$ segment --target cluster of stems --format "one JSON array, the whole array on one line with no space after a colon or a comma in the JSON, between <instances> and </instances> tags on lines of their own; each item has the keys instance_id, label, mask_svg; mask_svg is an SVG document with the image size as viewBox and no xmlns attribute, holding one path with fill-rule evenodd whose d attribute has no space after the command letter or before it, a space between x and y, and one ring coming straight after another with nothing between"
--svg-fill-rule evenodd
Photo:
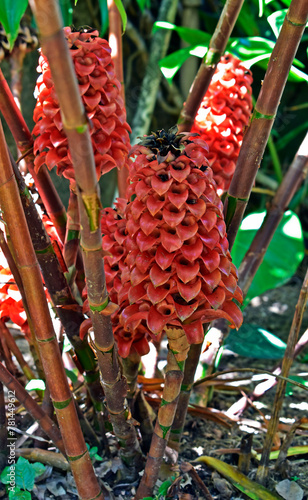
<instances>
[{"instance_id":1,"label":"cluster of stems","mask_svg":"<svg viewBox=\"0 0 308 500\"><path fill-rule=\"evenodd\" d=\"M141 394L137 389L137 376L140 358L133 355L122 364L118 357L110 317L118 307L109 300L106 285L100 220L101 204L89 127L64 34L56 0L29 0L39 29L42 48L48 60L61 110L62 119L70 150L75 174L75 186L70 197L68 217L44 165L35 173L33 165L33 139L0 70L0 109L14 136L18 149L24 157L46 209L64 245L65 264L70 271L84 267L92 328L91 339L80 340L79 331L84 319L69 283L23 180L7 149L2 128L0 123L0 203L13 251L7 247L4 236L0 233L0 245L7 258L22 295L29 322L57 417L59 428L28 394L0 362L0 410L4 408L3 384L15 391L17 397L67 459L75 479L80 499L104 499L89 456L79 421L83 415L79 413L69 387L45 296L40 270L54 307L73 346L95 408L100 413L105 399L110 421L119 444L121 458L134 479L143 465L143 457L127 401L127 389L130 401ZM274 120L291 65L307 21L308 9L307 0L292 0L271 58L250 124L245 134L236 169L225 203L225 210L230 247L234 242ZM183 329L167 327L168 351L164 390L154 430L149 426L153 434L143 476L136 494L136 500L152 495L167 443L178 451L202 343L190 346ZM239 283L246 294L284 211L307 172L306 136L300 149L274 197L265 220L241 265ZM225 50L244 0L227 0L205 56L179 117L179 131L189 131L219 61ZM166 53L170 37L169 30L154 33L149 62L133 124L132 142L148 130L160 79L158 62ZM121 20L115 1L108 0L110 28L109 37L115 69L119 81L123 83ZM284 390L284 382L280 381L276 396L274 411L257 475L259 482L266 480L268 460ZM287 378L292 359L307 293L307 280L306 276L292 327L281 373ZM163 0L159 14L161 20L172 22L176 16L177 0ZM20 355L2 321L0 329L29 379L35 377ZM125 196L127 173L124 169L118 178L120 196ZM3 426L3 411L0 415L0 431ZM0 445L5 438L0 434ZM122 95L124 104L124 85Z\"/></svg>"}]
</instances>

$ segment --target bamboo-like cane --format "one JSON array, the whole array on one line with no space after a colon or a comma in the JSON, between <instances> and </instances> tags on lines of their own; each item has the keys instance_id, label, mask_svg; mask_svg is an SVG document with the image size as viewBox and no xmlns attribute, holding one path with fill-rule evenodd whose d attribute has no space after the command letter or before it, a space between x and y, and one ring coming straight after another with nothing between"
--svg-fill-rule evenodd
<instances>
[{"instance_id":1,"label":"bamboo-like cane","mask_svg":"<svg viewBox=\"0 0 308 500\"><path fill-rule=\"evenodd\" d=\"M192 85L186 101L180 114L178 122L178 128L179 132L187 132L191 130L196 115L203 98L208 88L217 66L220 59L224 53L230 36L242 7L244 0L227 0L225 4L213 35L210 41L208 51L202 62Z\"/></svg>"},{"instance_id":2,"label":"bamboo-like cane","mask_svg":"<svg viewBox=\"0 0 308 500\"><path fill-rule=\"evenodd\" d=\"M55 226L61 240L64 242L65 237L66 217L66 212L62 202L51 180L46 166L44 164L38 173L35 173L33 164L34 156L32 151L33 147L33 138L21 113L14 100L13 96L0 68L0 110L6 122L10 129L16 143L18 149L22 155L26 155L25 159L27 167L33 178L36 186L42 199L50 218Z\"/></svg>"},{"instance_id":3,"label":"bamboo-like cane","mask_svg":"<svg viewBox=\"0 0 308 500\"><path fill-rule=\"evenodd\" d=\"M248 202L250 194L266 145L275 117L291 66L307 22L308 14L308 5L307 0L293 0L287 13L278 38L269 61L268 67L249 126L244 136L235 171L225 203L225 210L229 244L231 249Z\"/></svg>"},{"instance_id":4,"label":"bamboo-like cane","mask_svg":"<svg viewBox=\"0 0 308 500\"><path fill-rule=\"evenodd\" d=\"M123 70L122 34L122 27L121 16L114 0L107 0L109 20L109 44L111 48L111 55L114 65L116 76L121 85L121 97L125 106L125 92ZM128 174L128 170L125 165L122 169L117 172L118 186L119 198L125 198L127 185Z\"/></svg>"},{"instance_id":5,"label":"bamboo-like cane","mask_svg":"<svg viewBox=\"0 0 308 500\"><path fill-rule=\"evenodd\" d=\"M11 160L18 186L30 234L43 277L46 286L50 295L52 303L56 308L58 316L75 351L78 360L85 374L85 378L90 395L94 405L98 412L102 410L103 393L100 385L97 364L92 350L86 340L82 341L79 336L79 329L84 320L84 317L80 310L80 306L73 297L64 275L63 270L29 192L21 175L11 157ZM18 275L18 271L15 267L14 262L8 253L4 242L0 232L0 244L5 250L5 255L11 270L22 295L24 294L22 285Z\"/></svg>"},{"instance_id":6,"label":"bamboo-like cane","mask_svg":"<svg viewBox=\"0 0 308 500\"><path fill-rule=\"evenodd\" d=\"M257 482L263 484L266 482L268 475L268 466L270 453L274 437L277 427L285 393L286 381L281 379L278 380L277 386L271 417L268 426L259 466L257 470L256 478ZM308 298L308 270L307 270L299 297L289 335L283 360L281 373L283 377L288 377L290 369L293 363L294 351L302 321L304 312Z\"/></svg>"},{"instance_id":7,"label":"bamboo-like cane","mask_svg":"<svg viewBox=\"0 0 308 500\"><path fill-rule=\"evenodd\" d=\"M177 409L170 433L168 445L179 453L180 446L180 442L184 428L191 392L193 385L195 374L198 364L202 349L202 344L192 344L190 347L185 365L183 382L182 382Z\"/></svg>"},{"instance_id":8,"label":"bamboo-like cane","mask_svg":"<svg viewBox=\"0 0 308 500\"><path fill-rule=\"evenodd\" d=\"M140 500L144 497L151 496L153 489L158 478L160 467L177 407L178 397L180 392L184 374L184 367L188 352L190 347L184 331L179 328L166 328L166 333L168 341L168 346L167 365L165 369L165 382L163 392L162 401L159 410L151 445L142 479L136 494L135 500Z\"/></svg>"},{"instance_id":9,"label":"bamboo-like cane","mask_svg":"<svg viewBox=\"0 0 308 500\"><path fill-rule=\"evenodd\" d=\"M25 290L26 298L39 347L47 382L51 393L66 451L71 467L79 494L82 499L103 498L93 468L80 427L73 400L68 383L48 308L38 265L32 245L20 199L18 190L4 138L3 130L1 125L0 132L0 202L4 219L7 225L14 251L15 258Z\"/></svg>"},{"instance_id":10,"label":"bamboo-like cane","mask_svg":"<svg viewBox=\"0 0 308 500\"><path fill-rule=\"evenodd\" d=\"M109 303L106 287L103 259L102 240L100 224L101 206L99 196L94 159L87 118L83 107L71 58L64 35L58 6L55 1L31 0L31 6L36 18L40 33L43 51L48 59L61 109L64 128L67 136L74 168L80 215L81 228L81 243L87 284L88 298L95 339L94 346L97 356L111 422L115 433L121 445L121 456L123 461L134 469L141 466L141 452L134 427L127 411L125 403L126 389L126 381L122 374L118 358L109 315L115 310L113 304Z\"/></svg>"},{"instance_id":11,"label":"bamboo-like cane","mask_svg":"<svg viewBox=\"0 0 308 500\"><path fill-rule=\"evenodd\" d=\"M12 392L16 398L39 424L49 438L59 450L63 454L65 455L65 450L59 429L51 419L42 409L23 387L0 362L0 377L1 383L5 385Z\"/></svg>"},{"instance_id":12,"label":"bamboo-like cane","mask_svg":"<svg viewBox=\"0 0 308 500\"><path fill-rule=\"evenodd\" d=\"M308 173L308 133L307 133L296 155L274 197L272 200L266 216L260 228L256 234L239 268L239 285L243 292L244 297L247 294L253 279L261 263L272 238L282 218L284 212L291 200L293 196Z\"/></svg>"}]
</instances>

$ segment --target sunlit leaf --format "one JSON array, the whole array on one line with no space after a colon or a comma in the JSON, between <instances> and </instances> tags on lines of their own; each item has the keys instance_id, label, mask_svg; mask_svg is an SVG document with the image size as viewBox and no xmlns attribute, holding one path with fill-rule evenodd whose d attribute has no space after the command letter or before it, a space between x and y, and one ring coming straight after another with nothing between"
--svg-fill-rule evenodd
<instances>
[{"instance_id":1,"label":"sunlit leaf","mask_svg":"<svg viewBox=\"0 0 308 500\"><path fill-rule=\"evenodd\" d=\"M159 21L154 23L153 28L153 32L157 31L157 29L161 29L172 30L176 31L182 40L192 45L203 45L208 46L209 42L211 38L211 35L201 30L184 27L179 27L172 23Z\"/></svg>"},{"instance_id":2,"label":"sunlit leaf","mask_svg":"<svg viewBox=\"0 0 308 500\"><path fill-rule=\"evenodd\" d=\"M283 357L285 351L286 345L283 341L271 333L254 324L244 324L238 331L232 330L228 336L225 343L225 347L235 353L241 356L258 359L279 359Z\"/></svg>"},{"instance_id":3,"label":"sunlit leaf","mask_svg":"<svg viewBox=\"0 0 308 500\"><path fill-rule=\"evenodd\" d=\"M302 445L304 446L299 446L291 447L288 449L287 456L293 456L305 454L308 454L308 445ZM278 458L280 450L275 450L277 451L272 451L270 454L270 460L275 460ZM254 456L255 459L259 461L261 458L261 454L258 454Z\"/></svg>"},{"instance_id":4,"label":"sunlit leaf","mask_svg":"<svg viewBox=\"0 0 308 500\"><path fill-rule=\"evenodd\" d=\"M271 27L277 39L279 34L279 33L285 18L286 12L287 14L287 9L281 9L283 10L278 10L273 13L269 16L268 16L267 20Z\"/></svg>"},{"instance_id":5,"label":"sunlit leaf","mask_svg":"<svg viewBox=\"0 0 308 500\"><path fill-rule=\"evenodd\" d=\"M25 388L27 391L38 390L45 390L46 386L44 380L38 379L32 379L26 384Z\"/></svg>"},{"instance_id":6,"label":"sunlit leaf","mask_svg":"<svg viewBox=\"0 0 308 500\"><path fill-rule=\"evenodd\" d=\"M296 214L289 210L284 215L274 235L261 264L254 278L245 300L245 306L254 297L258 296L270 289L278 287L285 283L293 276L304 256L304 249L303 234L300 222ZM261 226L266 214L266 211L252 213L243 220L234 243L231 254L235 265L239 267L257 231Z\"/></svg>"},{"instance_id":7,"label":"sunlit leaf","mask_svg":"<svg viewBox=\"0 0 308 500\"><path fill-rule=\"evenodd\" d=\"M259 0L259 17L262 17L264 12L264 0Z\"/></svg>"},{"instance_id":8,"label":"sunlit leaf","mask_svg":"<svg viewBox=\"0 0 308 500\"><path fill-rule=\"evenodd\" d=\"M28 4L28 0L0 0L0 21L5 29L10 46L11 50L17 37L20 21L26 9Z\"/></svg>"},{"instance_id":9,"label":"sunlit leaf","mask_svg":"<svg viewBox=\"0 0 308 500\"><path fill-rule=\"evenodd\" d=\"M246 476L239 471L234 467L221 461L221 460L212 457L206 456L201 456L193 462L198 463L204 463L217 471L227 479L238 489L250 498L254 500L278 500L282 497L277 496L276 494L271 492L261 485L251 480Z\"/></svg>"},{"instance_id":10,"label":"sunlit leaf","mask_svg":"<svg viewBox=\"0 0 308 500\"><path fill-rule=\"evenodd\" d=\"M159 64L162 72L166 79L171 83L171 82L175 75L182 65L191 55L195 55L198 57L204 57L207 50L205 47L195 46L186 47L175 52L167 56L161 60Z\"/></svg>"},{"instance_id":11,"label":"sunlit leaf","mask_svg":"<svg viewBox=\"0 0 308 500\"><path fill-rule=\"evenodd\" d=\"M127 16L125 10L125 9L121 0L114 0L117 7L119 11L121 17L123 29L123 32L125 32L127 23Z\"/></svg>"}]
</instances>

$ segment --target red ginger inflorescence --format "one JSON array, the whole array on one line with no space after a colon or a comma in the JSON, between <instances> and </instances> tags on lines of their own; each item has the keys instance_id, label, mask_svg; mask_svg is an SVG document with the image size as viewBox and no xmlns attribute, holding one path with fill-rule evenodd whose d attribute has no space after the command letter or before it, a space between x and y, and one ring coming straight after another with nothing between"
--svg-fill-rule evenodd
<instances>
[{"instance_id":1,"label":"red ginger inflorescence","mask_svg":"<svg viewBox=\"0 0 308 500\"><path fill-rule=\"evenodd\" d=\"M248 124L252 109L252 73L242 65L240 60L229 54L221 58L207 92L203 99L195 119L192 131L199 133L201 138L206 141L209 147L207 158L211 167L220 194L228 189L232 179L243 138L244 129Z\"/></svg>"},{"instance_id":2,"label":"red ginger inflorescence","mask_svg":"<svg viewBox=\"0 0 308 500\"><path fill-rule=\"evenodd\" d=\"M222 211L222 203L218 195L211 168L206 165L207 144L189 134L176 134L176 127L167 133L163 130L146 138L139 144L133 147L131 155L135 160L130 165L130 184L127 197L132 200L127 204L123 219L116 211L108 210L103 219L103 249L111 254L106 256L106 267L107 285L111 293L111 298L119 304L120 309L113 318L120 354L125 357L132 348L143 355L147 349L147 335L156 338L168 327L182 327L190 343L201 343L204 337L203 324L218 318L225 318L237 329L242 323L242 313L233 299L242 302L242 295L237 283L237 271L231 261Z\"/></svg>"},{"instance_id":3,"label":"red ginger inflorescence","mask_svg":"<svg viewBox=\"0 0 308 500\"><path fill-rule=\"evenodd\" d=\"M107 42L98 36L98 32L94 30L78 31L73 31L69 28L64 28L65 34L72 58L78 80L80 93L90 122L90 130L95 159L97 178L115 167L121 168L126 165L128 151L130 147L129 136L130 128L126 121L126 113L123 101L120 95L120 84L115 76L114 66L111 57L111 50ZM34 151L36 155L35 164L36 171L45 163L50 170L57 165L57 173L69 179L74 181L74 172L67 140L64 130L58 101L55 91L47 58L41 53L38 70L42 73L38 78L36 90L37 102L34 112L34 120L36 124L33 130L33 135L37 137L34 142Z\"/></svg>"}]
</instances>

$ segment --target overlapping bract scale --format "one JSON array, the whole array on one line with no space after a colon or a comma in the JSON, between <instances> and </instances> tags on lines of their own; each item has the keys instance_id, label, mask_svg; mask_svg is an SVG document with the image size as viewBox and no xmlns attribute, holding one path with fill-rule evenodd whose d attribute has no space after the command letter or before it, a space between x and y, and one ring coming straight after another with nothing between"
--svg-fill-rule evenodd
<instances>
[{"instance_id":1,"label":"overlapping bract scale","mask_svg":"<svg viewBox=\"0 0 308 500\"><path fill-rule=\"evenodd\" d=\"M228 190L235 168L245 128L248 124L252 108L252 93L251 89L252 73L242 65L240 60L229 54L221 58L211 83L196 116L192 131L200 134L201 138L205 140L209 146L208 159L220 192Z\"/></svg>"},{"instance_id":2,"label":"overlapping bract scale","mask_svg":"<svg viewBox=\"0 0 308 500\"><path fill-rule=\"evenodd\" d=\"M231 261L222 211L222 203L217 193L212 170L208 167L206 142L187 134L168 133L162 131L146 138L131 150L130 183L128 190L128 203L122 220L113 213L111 225L126 227L126 237L123 241L125 250L112 273L112 256L106 256L106 274L112 276L113 281L108 284L112 298L121 308L115 315L119 318L115 332L121 352L127 355L132 347L139 351L138 342L145 344L147 334L154 338L169 327L178 326L183 328L190 343L201 343L204 337L203 324L218 318L226 318L233 327L238 328L242 321L242 313L233 299L242 302L242 296L237 284L237 272ZM112 247L109 234L103 237L103 248L113 254L116 243L114 236ZM114 294L115 284L121 282L121 298Z\"/></svg>"},{"instance_id":3,"label":"overlapping bract scale","mask_svg":"<svg viewBox=\"0 0 308 500\"><path fill-rule=\"evenodd\" d=\"M129 136L130 128L126 121L126 113L124 104L120 94L120 84L115 76L114 67L111 58L111 51L108 42L99 37L97 31L91 30L76 33L69 28L64 28L65 34L78 80L80 93L90 124L90 130L95 159L97 178L115 167L121 168L127 163L127 154L130 147L129 142ZM33 130L33 135L36 136L34 143L35 161L35 167L38 171L42 164L46 164L49 169L57 166L57 173L69 179L74 180L74 174L67 139L64 131L58 102L54 87L48 62L45 56L41 52L38 70L42 74L38 77L36 89L37 102L33 117L36 124Z\"/></svg>"}]
</instances>

